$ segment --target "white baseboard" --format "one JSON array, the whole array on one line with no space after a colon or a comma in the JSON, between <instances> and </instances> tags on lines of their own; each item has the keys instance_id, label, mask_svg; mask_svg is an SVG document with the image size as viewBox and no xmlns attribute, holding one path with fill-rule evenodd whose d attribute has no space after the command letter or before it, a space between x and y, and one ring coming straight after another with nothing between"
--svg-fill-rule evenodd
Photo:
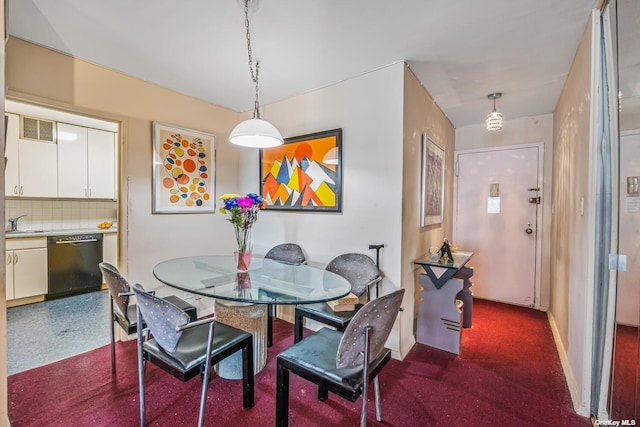
<instances>
[{"instance_id":1,"label":"white baseboard","mask_svg":"<svg viewBox=\"0 0 640 427\"><path fill-rule=\"evenodd\" d=\"M555 320L551 311L547 311L547 314L556 347L561 363L565 377L570 393L574 410L580 415L588 417L590 410L585 406L581 396L580 389L576 381L564 346L557 327Z\"/></svg>"}]
</instances>

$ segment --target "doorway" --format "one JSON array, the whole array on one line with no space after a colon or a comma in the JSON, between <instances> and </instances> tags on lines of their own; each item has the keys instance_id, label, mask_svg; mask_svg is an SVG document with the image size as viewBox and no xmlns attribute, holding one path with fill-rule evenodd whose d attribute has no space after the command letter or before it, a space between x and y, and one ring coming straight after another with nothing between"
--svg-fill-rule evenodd
<instances>
[{"instance_id":1,"label":"doorway","mask_svg":"<svg viewBox=\"0 0 640 427\"><path fill-rule=\"evenodd\" d=\"M455 153L454 202L454 223L453 242L460 247L475 253L470 263L474 268L473 292L475 297L512 304L538 308L540 304L541 237L542 156L543 142L485 149L459 151Z\"/></svg>"}]
</instances>

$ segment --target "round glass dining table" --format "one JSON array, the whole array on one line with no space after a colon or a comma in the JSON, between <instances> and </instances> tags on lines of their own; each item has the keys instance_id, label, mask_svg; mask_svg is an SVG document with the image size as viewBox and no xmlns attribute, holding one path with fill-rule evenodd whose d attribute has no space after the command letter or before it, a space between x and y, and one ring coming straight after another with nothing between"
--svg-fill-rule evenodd
<instances>
[{"instance_id":1,"label":"round glass dining table","mask_svg":"<svg viewBox=\"0 0 640 427\"><path fill-rule=\"evenodd\" d=\"M234 256L212 256L194 256L172 259L159 263L153 269L154 276L161 282L171 287L203 296L238 302L272 304L304 304L329 301L345 297L351 290L350 284L345 278L326 270L304 264L295 265L253 256L248 272L237 272Z\"/></svg>"},{"instance_id":2,"label":"round glass dining table","mask_svg":"<svg viewBox=\"0 0 640 427\"><path fill-rule=\"evenodd\" d=\"M267 305L257 306L254 304L304 304L330 301L346 296L351 290L350 284L345 278L323 269L306 265L294 265L254 256L247 272L237 272L237 264L233 256L213 256L194 256L167 260L156 265L153 269L154 276L161 282L171 287L187 292L215 299L215 313L219 321L252 333L254 338L254 373L258 372L266 365L268 338ZM240 352L217 364L216 371L220 377L231 379L238 379L242 377L242 360Z\"/></svg>"}]
</instances>

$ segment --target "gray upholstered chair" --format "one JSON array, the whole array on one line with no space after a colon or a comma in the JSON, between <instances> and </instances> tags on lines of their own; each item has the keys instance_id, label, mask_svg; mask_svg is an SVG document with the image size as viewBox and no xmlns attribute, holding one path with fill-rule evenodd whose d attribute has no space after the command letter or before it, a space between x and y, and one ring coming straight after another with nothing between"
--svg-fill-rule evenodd
<instances>
[{"instance_id":1,"label":"gray upholstered chair","mask_svg":"<svg viewBox=\"0 0 640 427\"><path fill-rule=\"evenodd\" d=\"M276 426L287 426L289 407L289 377L291 372L319 386L318 399L326 400L329 391L354 402L362 395L362 403L360 425L365 427L367 416L367 393L368 385L373 379L377 420L381 422L380 395L378 377L379 373L391 358L391 351L384 347L401 306L404 288L369 302L360 309L343 333L327 328L323 328L279 354L277 358L276 413Z\"/></svg>"},{"instance_id":2,"label":"gray upholstered chair","mask_svg":"<svg viewBox=\"0 0 640 427\"><path fill-rule=\"evenodd\" d=\"M368 255L353 253L348 253L337 256L326 266L325 270L335 273L347 279L351 285L351 292L359 297L367 292L367 301L370 287L382 280L378 267ZM302 340L304 317L335 327L339 331L344 331L347 326L356 313L363 305L358 303L354 311L347 311L335 312L325 303L297 305L295 311L294 344Z\"/></svg>"},{"instance_id":3,"label":"gray upholstered chair","mask_svg":"<svg viewBox=\"0 0 640 427\"><path fill-rule=\"evenodd\" d=\"M115 349L115 342L114 321L124 330L127 335L137 332L137 309L135 304L129 304L130 297L133 293L127 280L121 275L116 267L106 262L103 262L98 265L103 275L103 279L107 285L110 296L110 322L109 320L110 336L111 358L112 373L115 373L116 368Z\"/></svg>"},{"instance_id":4,"label":"gray upholstered chair","mask_svg":"<svg viewBox=\"0 0 640 427\"><path fill-rule=\"evenodd\" d=\"M120 273L116 267L103 261L99 265L104 281L107 285L110 296L110 305L109 318L111 361L112 374L116 372L115 339L114 322L118 324L127 335L136 333L137 329L137 309L136 304L130 304L130 297L134 294L128 282ZM197 309L176 296L172 295L165 298L166 299L188 313L192 321L197 320Z\"/></svg>"},{"instance_id":5,"label":"gray upholstered chair","mask_svg":"<svg viewBox=\"0 0 640 427\"><path fill-rule=\"evenodd\" d=\"M266 259L270 259L281 262L298 265L306 263L306 258L302 249L298 244L292 243L284 243L275 246L269 250L265 256ZM267 346L271 348L273 339L273 319L276 315L276 304L268 304L267 342Z\"/></svg>"},{"instance_id":6,"label":"gray upholstered chair","mask_svg":"<svg viewBox=\"0 0 640 427\"><path fill-rule=\"evenodd\" d=\"M207 317L191 323L189 315L168 301L146 292L140 284L133 284L133 290L138 302L137 321L139 325L146 325L153 338L144 339L143 328L138 328L138 370L141 426L145 426L145 370L146 362L150 362L182 381L187 381L196 376L202 376L202 386L198 426L203 426L207 391L212 366L242 349L243 381L242 388L244 409L253 408L254 401L253 336L249 333L215 321L215 317Z\"/></svg>"}]
</instances>

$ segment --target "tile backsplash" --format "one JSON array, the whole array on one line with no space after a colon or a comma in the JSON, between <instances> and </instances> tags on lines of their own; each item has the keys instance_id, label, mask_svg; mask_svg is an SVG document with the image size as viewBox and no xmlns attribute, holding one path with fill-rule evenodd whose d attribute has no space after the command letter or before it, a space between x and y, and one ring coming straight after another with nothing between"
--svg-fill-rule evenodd
<instances>
[{"instance_id":1,"label":"tile backsplash","mask_svg":"<svg viewBox=\"0 0 640 427\"><path fill-rule=\"evenodd\" d=\"M21 215L27 215L19 220L18 229L23 230L35 229L40 230L59 230L70 229L93 228L103 221L110 221L115 222L117 218L117 201L65 200L47 200L5 199L5 219L14 218ZM9 228L8 221L5 225L5 229Z\"/></svg>"}]
</instances>

